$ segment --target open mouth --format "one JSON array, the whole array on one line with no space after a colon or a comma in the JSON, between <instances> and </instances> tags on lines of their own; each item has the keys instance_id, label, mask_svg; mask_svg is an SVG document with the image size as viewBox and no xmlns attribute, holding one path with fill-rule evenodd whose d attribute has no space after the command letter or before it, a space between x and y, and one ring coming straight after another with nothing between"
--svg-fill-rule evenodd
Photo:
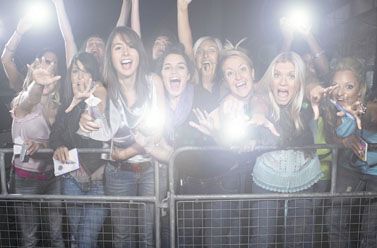
<instances>
[{"instance_id":1,"label":"open mouth","mask_svg":"<svg viewBox=\"0 0 377 248\"><path fill-rule=\"evenodd\" d=\"M177 90L179 89L181 84L181 80L178 78L171 78L170 81L170 86L172 90Z\"/></svg>"},{"instance_id":2,"label":"open mouth","mask_svg":"<svg viewBox=\"0 0 377 248\"><path fill-rule=\"evenodd\" d=\"M235 84L236 88L243 88L247 86L247 85L246 81L240 81Z\"/></svg>"},{"instance_id":3,"label":"open mouth","mask_svg":"<svg viewBox=\"0 0 377 248\"><path fill-rule=\"evenodd\" d=\"M209 61L205 61L202 63L202 67L205 71L209 71L211 67L211 63Z\"/></svg>"},{"instance_id":4,"label":"open mouth","mask_svg":"<svg viewBox=\"0 0 377 248\"><path fill-rule=\"evenodd\" d=\"M131 68L132 62L132 60L130 59L123 59L122 61L121 59L121 64L123 68L127 70Z\"/></svg>"},{"instance_id":5,"label":"open mouth","mask_svg":"<svg viewBox=\"0 0 377 248\"><path fill-rule=\"evenodd\" d=\"M285 89L278 89L277 94L279 98L283 99L287 99L289 96L289 91Z\"/></svg>"}]
</instances>

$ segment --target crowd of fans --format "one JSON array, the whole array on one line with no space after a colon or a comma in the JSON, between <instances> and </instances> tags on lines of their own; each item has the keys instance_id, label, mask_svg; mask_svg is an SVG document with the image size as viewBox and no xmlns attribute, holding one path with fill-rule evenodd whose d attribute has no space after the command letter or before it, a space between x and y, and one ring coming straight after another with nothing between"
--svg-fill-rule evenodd
<instances>
[{"instance_id":1,"label":"crowd of fans","mask_svg":"<svg viewBox=\"0 0 377 248\"><path fill-rule=\"evenodd\" d=\"M187 146L220 146L245 151L252 151L259 146L300 147L315 144L343 144L345 148L339 155L336 192L373 191L377 188L376 154L372 151L366 152L364 143L376 143L377 112L376 103L372 98L367 101L363 65L357 58L338 58L334 67L330 68L326 55L308 27L294 28L283 19L280 24L284 39L281 51L271 62L260 80L256 80L253 60L241 46L242 41L234 45L210 36L201 37L193 44L189 16L189 0L177 0L178 38L170 32L163 32L155 38L151 54L146 53L140 34L139 0L123 0L118 23L105 42L100 36L89 36L79 51L75 42L63 0L52 0L55 6L59 24L65 44L66 77L62 79L57 70L59 59L52 50L43 51L28 68L27 75L22 75L13 60L16 49L23 36L32 26L25 16L3 49L2 63L12 89L18 92L11 105L13 142L26 150L26 154L19 153L13 157L12 166L13 192L23 194L108 195L115 196L154 196L154 161L159 163L161 194L167 195L168 162L176 149ZM329 190L331 153L328 149L312 150L288 149L259 153L244 165L234 162L220 169L216 164L191 164L185 170L201 171L206 177L196 177L194 173L181 173L180 194L198 194L245 193L241 178L251 180L249 192L262 193L325 192ZM94 204L71 205L66 212L70 225L70 244L74 247L96 247L97 239L105 218L109 213L113 229L114 247L125 247L139 238L154 248L154 206L147 206L144 235L133 236L136 218L119 218L119 216L137 216L138 210L120 205L108 212ZM250 214L255 215L249 247L267 247L278 235L276 211L279 207L276 201L261 200L255 203L258 211ZM300 243L312 245L314 222L311 198L294 201L295 207L288 204L287 218L289 233L303 233ZM53 148L53 160L66 164L72 163L69 151L75 148L111 148L111 153L106 159L99 154L79 154L79 169L55 177L52 159L36 152L41 148ZM16 206L25 247L35 246L37 242L38 216L33 206ZM347 221L340 212L340 205L334 200L334 207L327 212L328 227L335 231L329 237L330 242L341 240L345 247L349 241L346 235ZM64 247L61 228L62 216L58 205L49 209L50 230L53 246ZM377 218L366 218L363 222L363 236L373 248L377 241L370 222ZM304 55L291 51L292 43L297 35L304 37L310 50ZM232 217L231 222L218 237L220 243L228 243L227 234L239 231L240 221ZM169 230L163 227L162 247L169 247ZM229 207L213 204L213 208L224 216ZM126 27L128 18L132 28ZM343 206L341 211L352 211ZM285 241L296 238L291 235ZM245 178L245 167L249 173Z\"/></svg>"}]
</instances>

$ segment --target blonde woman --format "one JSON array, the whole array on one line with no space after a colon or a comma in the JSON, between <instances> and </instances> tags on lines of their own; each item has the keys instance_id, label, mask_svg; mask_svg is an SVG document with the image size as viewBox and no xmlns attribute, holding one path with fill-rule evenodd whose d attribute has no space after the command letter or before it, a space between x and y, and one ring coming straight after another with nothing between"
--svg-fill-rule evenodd
<instances>
[{"instance_id":1,"label":"blonde woman","mask_svg":"<svg viewBox=\"0 0 377 248\"><path fill-rule=\"evenodd\" d=\"M284 147L309 145L314 143L311 131L308 124L312 117L310 112L303 105L305 73L305 66L300 56L292 52L284 52L275 57L260 81L262 97L268 107L265 115L273 124L280 135L276 136L267 129L260 130L256 143ZM313 186L322 176L319 160L314 151L310 150L279 150L264 153L257 158L252 174L252 192L261 194L275 192L279 193L308 192L313 192ZM281 206L282 202L265 200L256 202L252 212L252 227L250 241L250 247L269 247L277 242L276 238L279 233L284 233L285 247L301 245L305 247L313 246L312 234L314 225L312 212L313 204L311 200L299 199L284 202L284 217L285 223L284 230L278 230L278 222Z\"/></svg>"}]
</instances>

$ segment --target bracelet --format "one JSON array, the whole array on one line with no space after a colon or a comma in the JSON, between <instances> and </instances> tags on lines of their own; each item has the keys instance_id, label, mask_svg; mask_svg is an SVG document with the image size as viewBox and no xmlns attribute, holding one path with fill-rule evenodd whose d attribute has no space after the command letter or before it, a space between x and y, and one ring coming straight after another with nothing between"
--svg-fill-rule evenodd
<instances>
[{"instance_id":1,"label":"bracelet","mask_svg":"<svg viewBox=\"0 0 377 248\"><path fill-rule=\"evenodd\" d=\"M314 59L317 59L325 53L324 50L319 51L318 53L316 53L313 55Z\"/></svg>"}]
</instances>

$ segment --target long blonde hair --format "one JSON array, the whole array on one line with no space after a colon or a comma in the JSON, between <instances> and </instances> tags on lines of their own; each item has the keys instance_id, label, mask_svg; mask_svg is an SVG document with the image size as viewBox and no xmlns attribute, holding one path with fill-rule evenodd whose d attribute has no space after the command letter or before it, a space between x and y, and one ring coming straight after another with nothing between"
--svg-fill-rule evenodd
<instances>
[{"instance_id":1,"label":"long blonde hair","mask_svg":"<svg viewBox=\"0 0 377 248\"><path fill-rule=\"evenodd\" d=\"M272 116L275 122L280 121L280 108L278 104L277 104L273 95L271 86L276 65L276 64L281 63L289 62L293 64L295 68L295 83L298 88L296 93L291 101L288 106L290 115L294 123L295 129L298 131L302 129L303 127L302 121L300 117L300 113L304 96L305 74L306 71L304 62L298 54L294 52L283 52L276 56L271 63L259 83L262 93L268 94L269 101L272 106Z\"/></svg>"}]
</instances>

